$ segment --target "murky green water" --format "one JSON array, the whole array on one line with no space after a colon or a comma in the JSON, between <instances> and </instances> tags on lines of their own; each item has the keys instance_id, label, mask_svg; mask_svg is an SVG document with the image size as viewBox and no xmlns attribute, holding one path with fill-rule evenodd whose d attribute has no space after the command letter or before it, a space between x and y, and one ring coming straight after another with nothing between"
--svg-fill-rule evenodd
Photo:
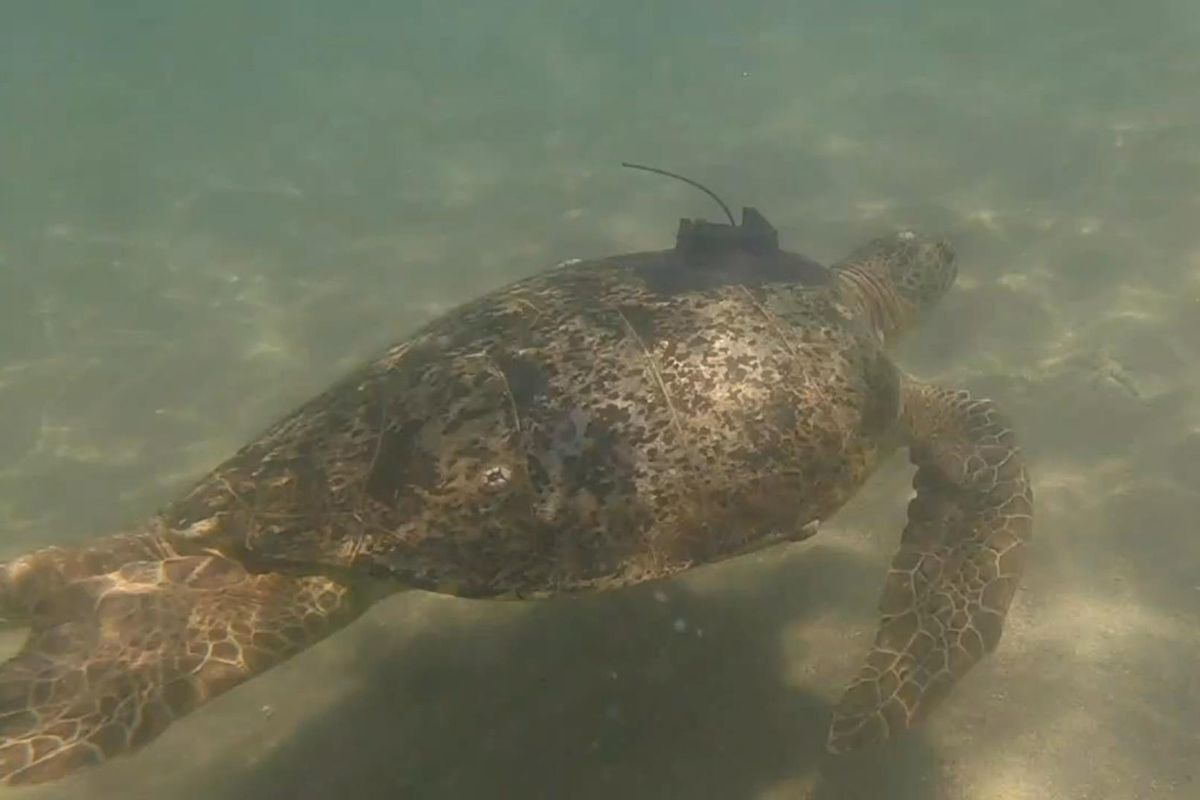
<instances>
[{"instance_id":1,"label":"murky green water","mask_svg":"<svg viewBox=\"0 0 1200 800\"><path fill-rule=\"evenodd\" d=\"M991 396L1016 419L1035 470L1038 545L998 653L974 671L928 724L889 747L838 759L822 751L829 710L871 638L879 581L900 530L910 474L899 457L812 542L708 568L660 586L531 606L491 605L409 593L381 604L355 626L186 718L144 751L27 797L802 798L1191 798L1200 793L1200 672L1200 228L1200 7L1192 2L889 3L885 2L515 3L6 3L0 10L0 556L96 536L151 512L277 417L386 344L455 303L568 258L669 246L679 216L717 217L707 199L679 184L617 167L628 159L679 170L768 215L787 247L829 262L862 240L901 225L949 232L960 249L961 282L898 357L914 373Z\"/></svg>"}]
</instances>

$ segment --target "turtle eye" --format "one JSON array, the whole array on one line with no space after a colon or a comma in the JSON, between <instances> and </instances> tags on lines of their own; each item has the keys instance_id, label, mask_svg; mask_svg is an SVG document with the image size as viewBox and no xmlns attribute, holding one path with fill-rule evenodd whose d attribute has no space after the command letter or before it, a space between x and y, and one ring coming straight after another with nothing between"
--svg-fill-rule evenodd
<instances>
[{"instance_id":1,"label":"turtle eye","mask_svg":"<svg viewBox=\"0 0 1200 800\"><path fill-rule=\"evenodd\" d=\"M483 472L482 479L483 486L486 490L493 491L502 489L508 485L511 479L511 469L503 465L497 465L489 468Z\"/></svg>"}]
</instances>

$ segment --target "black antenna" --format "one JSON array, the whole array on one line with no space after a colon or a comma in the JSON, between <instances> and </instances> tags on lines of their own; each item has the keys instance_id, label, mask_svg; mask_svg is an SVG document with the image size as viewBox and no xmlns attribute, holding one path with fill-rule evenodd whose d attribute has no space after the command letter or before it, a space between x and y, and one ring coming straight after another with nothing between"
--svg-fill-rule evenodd
<instances>
[{"instance_id":1,"label":"black antenna","mask_svg":"<svg viewBox=\"0 0 1200 800\"><path fill-rule=\"evenodd\" d=\"M729 220L731 225L737 228L737 224L730 210L724 202L711 190L699 183L684 176L661 169L644 165L626 162L621 162L622 166L646 171L659 174L680 180L697 188L709 195L721 208Z\"/></svg>"}]
</instances>

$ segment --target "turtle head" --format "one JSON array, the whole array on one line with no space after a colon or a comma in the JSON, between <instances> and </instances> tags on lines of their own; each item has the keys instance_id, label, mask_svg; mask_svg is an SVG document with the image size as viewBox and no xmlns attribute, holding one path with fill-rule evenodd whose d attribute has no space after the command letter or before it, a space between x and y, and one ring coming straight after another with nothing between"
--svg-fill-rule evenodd
<instances>
[{"instance_id":1,"label":"turtle head","mask_svg":"<svg viewBox=\"0 0 1200 800\"><path fill-rule=\"evenodd\" d=\"M937 303L953 283L957 275L955 255L948 240L937 237L921 237L911 231L904 231L879 241L878 256L886 270L888 278L903 299L915 305L919 311L925 311Z\"/></svg>"},{"instance_id":2,"label":"turtle head","mask_svg":"<svg viewBox=\"0 0 1200 800\"><path fill-rule=\"evenodd\" d=\"M918 322L923 315L936 304L954 282L957 272L954 251L946 238L923 236L906 230L871 241L834 267L838 285L844 300L861 315L888 344L892 343Z\"/></svg>"}]
</instances>

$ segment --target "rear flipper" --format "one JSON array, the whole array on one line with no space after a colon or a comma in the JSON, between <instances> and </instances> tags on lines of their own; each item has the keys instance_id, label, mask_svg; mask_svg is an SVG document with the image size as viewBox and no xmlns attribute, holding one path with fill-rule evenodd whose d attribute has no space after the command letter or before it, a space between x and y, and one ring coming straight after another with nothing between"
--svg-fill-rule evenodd
<instances>
[{"instance_id":1,"label":"rear flipper","mask_svg":"<svg viewBox=\"0 0 1200 800\"><path fill-rule=\"evenodd\" d=\"M54 780L78 768L133 751L156 737L173 721L226 690L258 674L348 623L362 610L348 588L323 577L298 577L277 573L249 574L237 563L218 556L189 556L128 563L116 571L66 582L54 593L43 593L29 611L31 634L22 651L0 667L0 781L13 784Z\"/></svg>"},{"instance_id":2,"label":"rear flipper","mask_svg":"<svg viewBox=\"0 0 1200 800\"><path fill-rule=\"evenodd\" d=\"M145 529L103 537L80 547L46 547L0 565L0 626L7 627L28 624L36 608L63 589L70 582L111 572L130 562L164 560L178 555L156 529L156 522L152 521Z\"/></svg>"},{"instance_id":3,"label":"rear flipper","mask_svg":"<svg viewBox=\"0 0 1200 800\"><path fill-rule=\"evenodd\" d=\"M832 752L846 752L881 741L911 726L998 642L1007 611L1017 586L1032 533L1032 496L1022 454L1007 423L988 400L973 400L964 392L952 392L908 380L905 387L905 415L910 437L910 459L919 467L913 481L918 494L909 505L907 524L887 578L880 604L882 619L872 649L835 710L827 744Z\"/></svg>"}]
</instances>

